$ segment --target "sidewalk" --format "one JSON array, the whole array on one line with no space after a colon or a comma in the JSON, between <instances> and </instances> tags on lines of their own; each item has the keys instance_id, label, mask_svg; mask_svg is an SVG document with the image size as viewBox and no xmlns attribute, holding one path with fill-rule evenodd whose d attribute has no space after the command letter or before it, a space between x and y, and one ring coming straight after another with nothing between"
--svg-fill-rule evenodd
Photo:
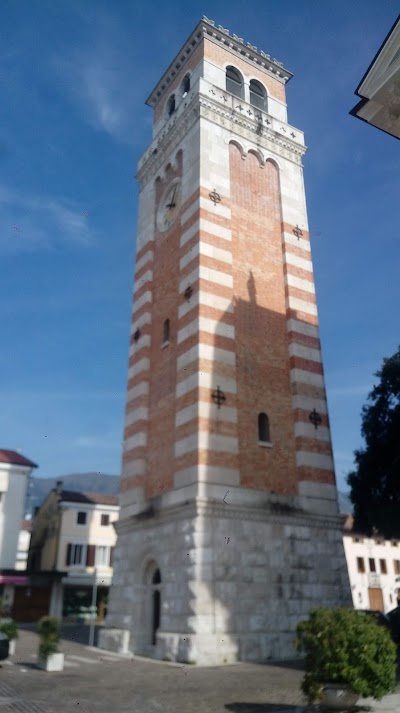
<instances>
[{"instance_id":1,"label":"sidewalk","mask_svg":"<svg viewBox=\"0 0 400 713\"><path fill-rule=\"evenodd\" d=\"M46 673L36 668L38 637L33 631L20 631L16 654L0 668L0 713L113 713L306 713L317 712L319 707L307 707L300 691L300 684L303 674L298 663L272 664L267 665L242 663L217 667L200 667L151 661L133 656L121 656L76 642L76 638L85 641L85 632L72 640L63 640L59 649L65 653L65 669L59 673ZM377 713L400 713L400 692L379 703L365 700L360 711L367 708Z\"/></svg>"}]
</instances>

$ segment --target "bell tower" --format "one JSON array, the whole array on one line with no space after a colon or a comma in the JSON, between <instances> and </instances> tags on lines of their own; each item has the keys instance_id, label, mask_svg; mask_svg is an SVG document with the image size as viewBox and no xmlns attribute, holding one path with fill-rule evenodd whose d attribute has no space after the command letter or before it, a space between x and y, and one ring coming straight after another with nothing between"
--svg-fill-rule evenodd
<instances>
[{"instance_id":1,"label":"bell tower","mask_svg":"<svg viewBox=\"0 0 400 713\"><path fill-rule=\"evenodd\" d=\"M121 508L108 616L101 640L103 647L173 660L211 663L293 657L292 642L296 623L314 607L351 604L341 533L319 335L302 168L305 146L302 132L288 124L285 87L292 75L278 61L204 16L146 100L154 113L153 141L139 162L140 195L120 504Z\"/></svg>"}]
</instances>

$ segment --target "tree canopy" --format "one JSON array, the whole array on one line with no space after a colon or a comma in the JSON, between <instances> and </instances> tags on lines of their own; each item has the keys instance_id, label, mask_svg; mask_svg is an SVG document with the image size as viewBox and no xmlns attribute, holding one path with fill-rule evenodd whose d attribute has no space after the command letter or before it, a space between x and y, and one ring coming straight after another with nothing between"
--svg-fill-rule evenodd
<instances>
[{"instance_id":1,"label":"tree canopy","mask_svg":"<svg viewBox=\"0 0 400 713\"><path fill-rule=\"evenodd\" d=\"M400 538L400 348L393 356L384 359L382 368L375 374L380 380L368 396L368 401L362 410L362 425L361 430L365 443L365 447L354 452L356 468L349 474L347 479L351 489L350 498L354 507L354 529L369 535L376 531L387 538Z\"/></svg>"}]
</instances>

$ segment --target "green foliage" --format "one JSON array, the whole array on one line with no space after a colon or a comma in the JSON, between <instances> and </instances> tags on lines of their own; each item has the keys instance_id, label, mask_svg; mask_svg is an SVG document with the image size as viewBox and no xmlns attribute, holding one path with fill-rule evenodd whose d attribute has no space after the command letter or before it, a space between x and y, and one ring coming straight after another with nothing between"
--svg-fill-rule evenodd
<instances>
[{"instance_id":1,"label":"green foliage","mask_svg":"<svg viewBox=\"0 0 400 713\"><path fill-rule=\"evenodd\" d=\"M61 637L59 622L57 618L50 616L43 616L38 623L38 631L40 639L39 654L44 657L48 656L58 651L58 644Z\"/></svg>"},{"instance_id":2,"label":"green foliage","mask_svg":"<svg viewBox=\"0 0 400 713\"><path fill-rule=\"evenodd\" d=\"M366 613L351 609L326 609L320 608L312 611L308 620L297 624L297 636L294 645L297 650L305 653L305 674L301 687L310 704L322 700L323 685L327 683L347 683L355 693L363 697L372 697L379 700L396 687L396 647L388 631Z\"/></svg>"},{"instance_id":3,"label":"green foliage","mask_svg":"<svg viewBox=\"0 0 400 713\"><path fill-rule=\"evenodd\" d=\"M370 535L376 530L387 538L400 538L400 365L400 348L392 357L384 359L382 368L375 374L380 380L368 397L369 403L362 408L362 434L366 447L355 452L356 469L349 474L347 479L351 489L350 498L354 507L354 530Z\"/></svg>"},{"instance_id":4,"label":"green foliage","mask_svg":"<svg viewBox=\"0 0 400 713\"><path fill-rule=\"evenodd\" d=\"M18 627L16 623L13 619L4 619L0 621L0 631L8 637L10 641L18 638Z\"/></svg>"}]
</instances>

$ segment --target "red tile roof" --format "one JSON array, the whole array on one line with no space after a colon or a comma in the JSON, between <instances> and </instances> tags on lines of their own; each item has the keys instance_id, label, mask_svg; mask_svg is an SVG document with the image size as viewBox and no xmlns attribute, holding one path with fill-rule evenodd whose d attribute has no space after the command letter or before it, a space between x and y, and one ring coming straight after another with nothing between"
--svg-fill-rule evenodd
<instances>
[{"instance_id":1,"label":"red tile roof","mask_svg":"<svg viewBox=\"0 0 400 713\"><path fill-rule=\"evenodd\" d=\"M32 468L37 468L38 466L36 464L15 451L6 449L0 449L0 463L7 463L11 464L16 465L28 466Z\"/></svg>"}]
</instances>

